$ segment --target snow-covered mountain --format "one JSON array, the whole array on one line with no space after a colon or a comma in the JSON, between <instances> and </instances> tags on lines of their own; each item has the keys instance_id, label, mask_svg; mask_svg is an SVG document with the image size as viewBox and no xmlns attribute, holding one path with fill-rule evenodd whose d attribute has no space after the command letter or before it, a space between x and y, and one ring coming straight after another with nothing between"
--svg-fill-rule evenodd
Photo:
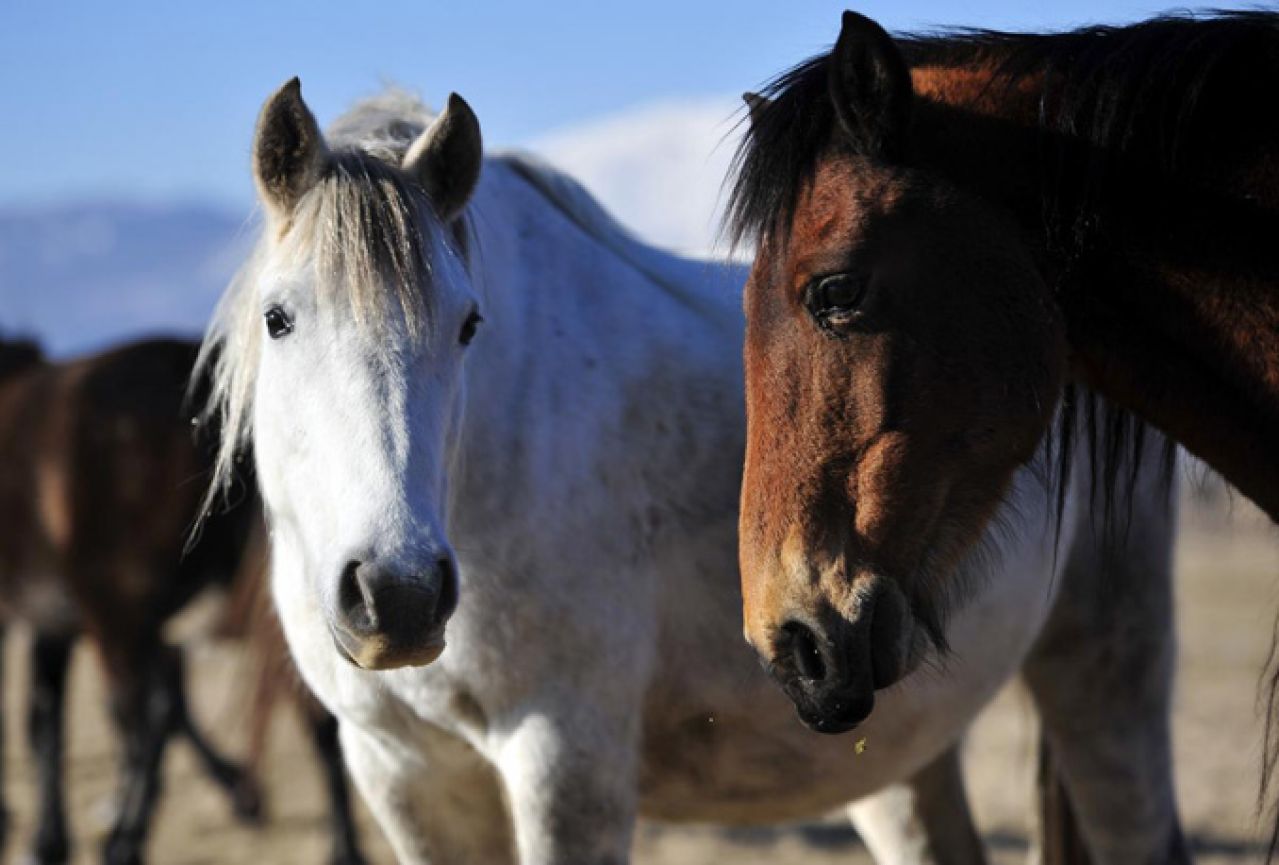
<instances>
[{"instance_id":1,"label":"snow-covered mountain","mask_svg":"<svg viewBox=\"0 0 1279 865\"><path fill-rule=\"evenodd\" d=\"M200 333L221 292L250 246L255 231L248 215L198 203L162 205L125 202L85 202L38 208L0 208L0 332L37 335L53 354L67 355L146 333ZM650 242L686 253L705 253L713 248L721 185L736 142L734 103L723 98L645 106L545 136L527 147L582 181L620 220Z\"/></svg>"}]
</instances>

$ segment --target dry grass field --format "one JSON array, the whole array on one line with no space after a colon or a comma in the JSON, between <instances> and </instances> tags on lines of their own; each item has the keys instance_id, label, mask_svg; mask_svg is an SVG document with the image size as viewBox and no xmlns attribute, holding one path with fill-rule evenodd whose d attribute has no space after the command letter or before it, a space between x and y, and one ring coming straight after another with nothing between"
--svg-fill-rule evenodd
<instances>
[{"instance_id":1,"label":"dry grass field","mask_svg":"<svg viewBox=\"0 0 1279 865\"><path fill-rule=\"evenodd\" d=\"M1279 602L1279 533L1245 503L1218 494L1188 498L1178 550L1179 618L1182 644L1176 710L1177 782L1184 820L1203 865L1239 865L1261 861L1260 831L1253 812L1258 775L1260 728L1255 706L1258 679ZM328 849L320 780L304 738L289 710L277 714L266 780L270 814L260 829L235 825L223 797L199 772L185 743L171 750L165 770L166 788L152 840L150 860L158 865L237 863L304 865L325 862ZM1031 782L1035 753L1035 725L1027 696L1014 684L985 713L968 739L966 756L975 811L996 863L1023 862L1026 855ZM681 863L869 863L869 858L844 821L833 818L800 826L725 832L714 828L641 826L635 860L642 865ZM94 660L82 650L72 671L67 779L77 863L95 862L110 806L115 760ZM26 639L19 633L9 636L5 661L5 792L13 814L13 829L3 862L20 861L33 828L33 767L25 745ZM188 668L196 714L230 752L239 750L245 738L242 693L249 677L248 665L234 646L211 645L194 651ZM365 847L374 863L391 863L389 851L364 813Z\"/></svg>"}]
</instances>

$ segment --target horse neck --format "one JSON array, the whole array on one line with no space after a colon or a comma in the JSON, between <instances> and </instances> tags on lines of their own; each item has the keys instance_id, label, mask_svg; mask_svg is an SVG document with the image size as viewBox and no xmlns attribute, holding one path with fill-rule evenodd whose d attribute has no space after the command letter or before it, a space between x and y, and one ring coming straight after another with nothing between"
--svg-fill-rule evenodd
<instances>
[{"instance_id":1,"label":"horse neck","mask_svg":"<svg viewBox=\"0 0 1279 865\"><path fill-rule=\"evenodd\" d=\"M592 351L609 355L633 354L641 363L648 354L665 351L695 366L705 364L685 337L698 332L707 355L724 350L723 368L702 372L732 379L738 369L742 327L739 293L747 272L743 266L717 262L684 260L628 238L601 239L553 204L547 197L500 162L489 160L471 211L474 239L469 252L470 269L486 320L479 337L487 344L468 363L468 380L487 386L494 380L510 380L512 371L529 372L547 365L578 364Z\"/></svg>"},{"instance_id":2,"label":"horse neck","mask_svg":"<svg viewBox=\"0 0 1279 865\"><path fill-rule=\"evenodd\" d=\"M740 439L742 386L740 289L745 271L701 262L683 262L636 243L635 256L644 270L615 254L563 214L539 192L501 165L488 164L472 207L471 271L485 320L465 362L466 406L456 440L464 481L517 496L523 478L536 482L537 463L555 452L574 467L617 457L588 452L595 446L642 453L643 424L621 422L620 417L635 415L653 423L702 411L706 440ZM712 415L712 394L728 407ZM460 505L471 495L455 496Z\"/></svg>"},{"instance_id":3,"label":"horse neck","mask_svg":"<svg viewBox=\"0 0 1279 865\"><path fill-rule=\"evenodd\" d=\"M1148 160L1115 156L1107 180L1114 182L1097 214L1055 233L1053 203L1097 183L1081 169L1095 164L1076 142L1054 141L1038 128L1040 82L1028 79L1021 87L990 86L990 72L978 69L959 75L916 69L916 87L925 97L918 119L921 160L978 194L997 201L1015 217L1062 309L1072 349L1073 372L1077 380L1165 431L1231 481L1278 521L1279 515L1279 337L1279 167L1262 146L1251 148L1252 156L1200 168L1192 180L1183 175L1159 174L1153 153ZM1061 160L1047 168L1046 148Z\"/></svg>"}]
</instances>

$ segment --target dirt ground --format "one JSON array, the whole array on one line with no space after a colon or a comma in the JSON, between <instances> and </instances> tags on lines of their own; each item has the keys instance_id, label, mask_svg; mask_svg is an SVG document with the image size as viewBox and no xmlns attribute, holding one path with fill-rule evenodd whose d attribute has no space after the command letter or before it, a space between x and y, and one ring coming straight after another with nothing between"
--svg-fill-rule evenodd
<instances>
[{"instance_id":1,"label":"dirt ground","mask_svg":"<svg viewBox=\"0 0 1279 865\"><path fill-rule=\"evenodd\" d=\"M1279 601L1279 533L1240 499L1230 502L1218 491L1185 507L1178 555L1179 617L1182 645L1175 721L1179 796L1186 827L1203 865L1238 865L1262 861L1261 830L1254 817L1261 730L1255 705L1258 681ZM303 865L326 862L328 843L320 780L306 741L290 710L277 714L267 770L269 818L260 829L236 825L220 792L199 773L186 743L171 749L165 770L166 792L153 832L150 861L164 865L249 862L265 865ZM1035 753L1035 724L1025 692L1011 685L981 718L965 746L973 808L996 864L1023 862L1026 856L1032 771ZM684 863L868 863L870 858L842 819L830 818L802 826L729 831L712 828L642 825L637 837L635 862L645 865ZM68 792L77 863L95 862L106 823L115 771L114 746L92 657L82 650L73 668L68 719ZM32 834L34 779L24 735L27 647L24 634L10 636L5 659L5 792L13 814L13 828L3 861L21 861ZM212 645L194 650L189 666L195 713L229 752L242 750L245 735L242 694L250 673L236 646ZM364 845L372 863L392 863L390 852L363 810Z\"/></svg>"}]
</instances>

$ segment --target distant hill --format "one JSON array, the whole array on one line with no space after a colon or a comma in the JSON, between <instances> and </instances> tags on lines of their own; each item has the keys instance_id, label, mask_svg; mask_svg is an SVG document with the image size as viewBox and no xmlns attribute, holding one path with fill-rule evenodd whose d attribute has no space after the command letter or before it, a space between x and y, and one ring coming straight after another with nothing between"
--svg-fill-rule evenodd
<instances>
[{"instance_id":1,"label":"distant hill","mask_svg":"<svg viewBox=\"0 0 1279 865\"><path fill-rule=\"evenodd\" d=\"M0 209L0 327L5 333L20 332L39 336L50 351L59 354L77 352L129 336L151 332L201 332L218 297L252 240L242 229L245 217L203 205L157 205L120 202L69 204L40 209Z\"/></svg>"},{"instance_id":2,"label":"distant hill","mask_svg":"<svg viewBox=\"0 0 1279 865\"><path fill-rule=\"evenodd\" d=\"M257 230L247 215L199 203L153 204L118 201L73 203L42 208L0 208L0 332L35 334L56 355L75 353L137 335L160 332L200 334L228 280L245 256ZM544 136L528 147L579 179L622 221L648 241L686 253L703 253L712 248L720 189L734 144L732 100L711 99L643 106Z\"/></svg>"}]
</instances>

